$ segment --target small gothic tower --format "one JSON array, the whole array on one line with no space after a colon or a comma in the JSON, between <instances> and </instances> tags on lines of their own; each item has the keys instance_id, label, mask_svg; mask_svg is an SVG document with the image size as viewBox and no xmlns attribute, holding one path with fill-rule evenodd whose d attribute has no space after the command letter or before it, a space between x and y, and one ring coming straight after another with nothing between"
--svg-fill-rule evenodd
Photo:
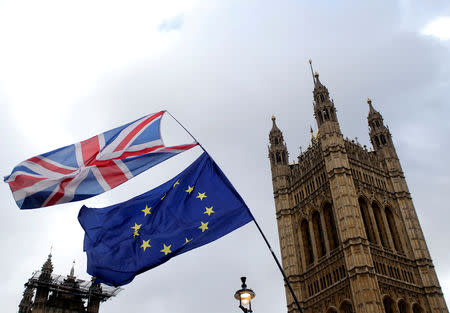
<instances>
[{"instance_id":1,"label":"small gothic tower","mask_svg":"<svg viewBox=\"0 0 450 313\"><path fill-rule=\"evenodd\" d=\"M314 74L314 88L313 92L314 104L314 114L319 129L319 133L323 133L334 132L340 133L340 130L333 100L330 99L329 93L327 88L319 81L319 75L316 71Z\"/></svg>"},{"instance_id":2,"label":"small gothic tower","mask_svg":"<svg viewBox=\"0 0 450 313\"><path fill-rule=\"evenodd\" d=\"M372 104L372 100L368 97L367 102L369 105L369 113L367 117L370 131L369 134L372 145L376 151L381 151L385 147L387 147L395 150L389 129L384 124L383 119L381 114L373 108Z\"/></svg>"},{"instance_id":3,"label":"small gothic tower","mask_svg":"<svg viewBox=\"0 0 450 313\"><path fill-rule=\"evenodd\" d=\"M51 281L51 277L53 270L53 266L51 258L52 258L52 254L50 253L46 261L43 265L41 269L41 273L39 279L42 283L36 290L36 295L33 308L33 313L43 313L48 299L50 288L49 290L48 285Z\"/></svg>"},{"instance_id":4,"label":"small gothic tower","mask_svg":"<svg viewBox=\"0 0 450 313\"><path fill-rule=\"evenodd\" d=\"M288 157L287 148L284 142L283 134L276 124L276 117L272 115L272 120L273 124L270 133L269 138L270 144L269 151L269 155L271 162L271 166L274 167L280 165L288 165Z\"/></svg>"},{"instance_id":5,"label":"small gothic tower","mask_svg":"<svg viewBox=\"0 0 450 313\"><path fill-rule=\"evenodd\" d=\"M334 103L330 98L329 92L319 79L319 75L314 73L313 110L318 126L317 136L312 133L311 144L298 157L298 163L288 163L286 144L273 116L273 125L269 135L269 154L283 267L305 313L449 313L423 235L389 129L384 123L381 114L375 110L369 100L369 134L374 150L370 150L353 140L345 139L341 132ZM286 291L288 312L298 312L290 293Z\"/></svg>"}]
</instances>

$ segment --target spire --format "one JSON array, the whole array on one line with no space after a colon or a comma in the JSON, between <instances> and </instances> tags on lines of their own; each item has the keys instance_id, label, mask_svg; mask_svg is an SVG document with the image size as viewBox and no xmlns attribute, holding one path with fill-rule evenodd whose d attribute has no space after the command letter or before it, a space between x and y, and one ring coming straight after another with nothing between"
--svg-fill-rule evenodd
<instances>
[{"instance_id":1,"label":"spire","mask_svg":"<svg viewBox=\"0 0 450 313\"><path fill-rule=\"evenodd\" d=\"M315 80L314 72L313 70L312 61L313 60L309 59L309 62L312 76L314 85L315 85L316 81Z\"/></svg>"},{"instance_id":2,"label":"spire","mask_svg":"<svg viewBox=\"0 0 450 313\"><path fill-rule=\"evenodd\" d=\"M71 269L69 277L70 276L71 277L75 277L74 274L74 270L75 260L73 260L72 268Z\"/></svg>"},{"instance_id":3,"label":"spire","mask_svg":"<svg viewBox=\"0 0 450 313\"><path fill-rule=\"evenodd\" d=\"M314 81L313 100L314 114L318 127L318 131L319 137L327 133L336 132L340 133L340 128L338 122L335 108L334 103L330 98L328 90L321 82L319 78L319 75L316 71L314 74Z\"/></svg>"},{"instance_id":4,"label":"spire","mask_svg":"<svg viewBox=\"0 0 450 313\"><path fill-rule=\"evenodd\" d=\"M269 157L271 160L272 167L280 164L287 165L288 163L288 155L286 146L284 142L283 134L276 124L276 116L271 117L273 123L272 128L269 134L269 140L270 144L269 149Z\"/></svg>"},{"instance_id":5,"label":"spire","mask_svg":"<svg viewBox=\"0 0 450 313\"><path fill-rule=\"evenodd\" d=\"M281 132L279 128L277 127L276 123L276 119L275 115L271 115L273 116L271 118L273 123L272 128L270 132L270 134L274 133L275 132Z\"/></svg>"},{"instance_id":6,"label":"spire","mask_svg":"<svg viewBox=\"0 0 450 313\"><path fill-rule=\"evenodd\" d=\"M41 269L41 273L39 277L39 280L43 281L47 281L51 279L51 275L53 271L53 267L52 260L51 261L52 256L51 251L46 261L43 265Z\"/></svg>"},{"instance_id":7,"label":"spire","mask_svg":"<svg viewBox=\"0 0 450 313\"><path fill-rule=\"evenodd\" d=\"M46 261L43 265L41 269L43 273L47 273L51 274L53 270L53 266L51 258L52 258L52 254L50 253Z\"/></svg>"},{"instance_id":8,"label":"spire","mask_svg":"<svg viewBox=\"0 0 450 313\"><path fill-rule=\"evenodd\" d=\"M372 100L369 98L367 98L367 102L369 105L369 112L371 112L375 111L372 105Z\"/></svg>"},{"instance_id":9,"label":"spire","mask_svg":"<svg viewBox=\"0 0 450 313\"><path fill-rule=\"evenodd\" d=\"M369 106L369 114L367 118L369 118L373 116L381 117L381 116L380 112L379 112L373 108L372 103L372 99L368 98L367 99L367 103Z\"/></svg>"},{"instance_id":10,"label":"spire","mask_svg":"<svg viewBox=\"0 0 450 313\"><path fill-rule=\"evenodd\" d=\"M372 104L372 100L368 97L367 102L369 105L369 111L367 119L368 119L369 129L370 129L369 134L372 145L375 150L381 149L386 146L393 146L390 132L388 128L384 124L382 115L376 110L374 108Z\"/></svg>"},{"instance_id":11,"label":"spire","mask_svg":"<svg viewBox=\"0 0 450 313\"><path fill-rule=\"evenodd\" d=\"M314 73L315 85L319 85L323 86L320 81L319 78L319 74L317 71Z\"/></svg>"}]
</instances>

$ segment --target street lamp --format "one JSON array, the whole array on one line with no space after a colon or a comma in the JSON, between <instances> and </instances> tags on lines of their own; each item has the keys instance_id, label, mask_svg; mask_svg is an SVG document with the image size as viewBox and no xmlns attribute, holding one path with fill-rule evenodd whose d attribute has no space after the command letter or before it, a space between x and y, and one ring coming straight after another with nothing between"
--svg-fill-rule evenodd
<instances>
[{"instance_id":1,"label":"street lamp","mask_svg":"<svg viewBox=\"0 0 450 313\"><path fill-rule=\"evenodd\" d=\"M234 294L235 299L239 300L239 308L245 313L249 313L253 312L251 308L251 300L255 297L255 293L251 289L247 289L246 281L246 277L241 277L242 284L240 290L236 291L235 296Z\"/></svg>"}]
</instances>

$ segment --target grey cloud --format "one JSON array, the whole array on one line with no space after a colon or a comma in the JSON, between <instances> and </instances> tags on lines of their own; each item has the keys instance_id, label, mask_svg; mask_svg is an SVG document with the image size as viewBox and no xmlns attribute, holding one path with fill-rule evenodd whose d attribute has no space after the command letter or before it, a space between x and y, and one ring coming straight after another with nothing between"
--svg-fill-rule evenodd
<instances>
[{"instance_id":1,"label":"grey cloud","mask_svg":"<svg viewBox=\"0 0 450 313\"><path fill-rule=\"evenodd\" d=\"M262 1L217 2L217 8L198 10L183 16L183 32L177 44L156 60L145 61L102 78L93 92L78 99L72 109L73 121L68 127L72 133L84 139L77 119L101 131L163 108L169 109L199 140L211 154L249 205L279 256L278 239L267 150L271 114L275 114L286 139L292 161L298 154L300 145L307 146L310 140L309 125L315 126L312 110L312 82L307 60L311 57L323 83L328 87L338 110L338 116L344 136L357 137L361 143L369 145L366 116L369 111L364 99L370 96L390 127L441 284L450 293L450 258L444 238L450 238L447 222L450 218L446 196L450 171L448 162L450 130L448 124L449 108L448 101L450 57L449 47L438 41L419 35L420 27L415 18L427 20L448 11L448 4L426 4L426 18L421 16L423 2L408 2L408 13L399 4L389 1L368 4L351 1L340 4L282 1L277 3ZM232 294L240 287L239 276L248 275L248 284L257 294L254 303L255 312L284 312L286 303L282 278L254 226L250 224L212 244L178 257L163 265L139 276L116 298L103 304L101 311L110 313L147 309L153 312L240 312ZM5 311L15 311L20 300L23 284L31 272L40 267L46 256L55 224L68 226L75 223L79 204L44 209L37 212L21 212L17 210L7 187L3 186L0 192L2 210L0 226L4 235L0 242L3 251L9 251L0 263L6 283L0 287ZM156 185L156 177L169 178L196 156L189 154L172 160L151 172L145 173L95 201L111 203L127 199ZM11 126L11 135L2 137L2 173L6 173L28 153L26 145L17 145L15 141L26 140L1 114L2 127ZM55 272L65 274L69 269L72 258L81 259L76 268L83 278L85 258L82 252L82 233L78 226L71 235L79 240L79 246L55 249ZM407 13L406 24L402 24L401 17ZM33 244L26 245L32 237Z\"/></svg>"}]
</instances>

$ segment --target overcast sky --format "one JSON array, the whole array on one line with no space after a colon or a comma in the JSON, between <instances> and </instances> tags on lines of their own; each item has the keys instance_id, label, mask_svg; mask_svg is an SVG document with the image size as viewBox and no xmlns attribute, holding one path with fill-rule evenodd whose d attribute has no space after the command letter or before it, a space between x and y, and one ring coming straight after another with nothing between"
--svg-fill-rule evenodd
<instances>
[{"instance_id":1,"label":"overcast sky","mask_svg":"<svg viewBox=\"0 0 450 313\"><path fill-rule=\"evenodd\" d=\"M0 1L0 151L0 174L7 175L16 164L29 157L82 140L150 113L166 109L182 121L212 155L250 207L279 256L279 248L267 147L273 113L289 147L291 161L297 158L299 146L308 147L310 124L316 129L312 109L312 80L308 62L309 57L335 102L343 134L369 146L366 97L370 97L390 128L441 285L449 303L450 297L450 211L448 197L450 182L450 104L450 5L448 1L338 1L266 1L72 1ZM208 245L182 255L138 277L115 298L103 304L100 312L128 312L240 312L232 295L240 286L239 276L247 275L249 285L256 293L254 312L286 312L286 303L282 278L254 225L248 225ZM101 207L126 200L158 185L177 174L201 152L193 150L170 160L111 191L86 201L27 211L18 210L6 183L0 188L1 270L0 301L5 312L17 311L25 283L33 271L41 268L53 244L54 273L69 274L72 260L76 259L75 274L86 279L86 257L82 250L83 232L76 218L82 204ZM163 136L167 144L191 142L169 117L164 117Z\"/></svg>"}]
</instances>

